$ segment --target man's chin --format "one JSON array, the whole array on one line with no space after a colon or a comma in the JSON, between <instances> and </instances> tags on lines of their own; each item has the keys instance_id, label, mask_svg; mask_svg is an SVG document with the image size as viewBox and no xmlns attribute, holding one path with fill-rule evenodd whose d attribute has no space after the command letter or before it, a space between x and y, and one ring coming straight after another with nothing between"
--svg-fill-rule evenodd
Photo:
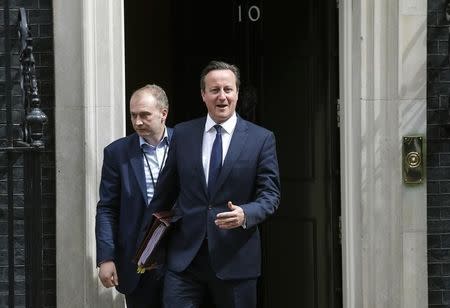
<instances>
[{"instance_id":1,"label":"man's chin","mask_svg":"<svg viewBox=\"0 0 450 308\"><path fill-rule=\"evenodd\" d=\"M136 132L140 137L144 138L144 139L148 137L148 134L146 132L142 131L140 131L136 130Z\"/></svg>"},{"instance_id":2,"label":"man's chin","mask_svg":"<svg viewBox=\"0 0 450 308\"><path fill-rule=\"evenodd\" d=\"M228 114L226 115L216 116L216 122L219 124L224 122L228 120L231 116L232 115L228 115Z\"/></svg>"},{"instance_id":3,"label":"man's chin","mask_svg":"<svg viewBox=\"0 0 450 308\"><path fill-rule=\"evenodd\" d=\"M233 114L226 110L222 112L216 112L214 115L213 120L217 123L222 123L229 119L232 115Z\"/></svg>"}]
</instances>

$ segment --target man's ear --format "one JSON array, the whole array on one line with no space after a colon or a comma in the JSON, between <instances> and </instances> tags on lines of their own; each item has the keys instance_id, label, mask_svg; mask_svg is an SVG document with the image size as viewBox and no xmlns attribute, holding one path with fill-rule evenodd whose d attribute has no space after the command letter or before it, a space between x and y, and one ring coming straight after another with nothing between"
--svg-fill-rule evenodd
<instances>
[{"instance_id":1,"label":"man's ear","mask_svg":"<svg viewBox=\"0 0 450 308\"><path fill-rule=\"evenodd\" d=\"M164 108L164 109L161 110L162 118L163 123L167 118L168 114L168 110Z\"/></svg>"},{"instance_id":2,"label":"man's ear","mask_svg":"<svg viewBox=\"0 0 450 308\"><path fill-rule=\"evenodd\" d=\"M201 94L203 102L205 99L204 100L205 92L204 90L203 90L201 90Z\"/></svg>"}]
</instances>

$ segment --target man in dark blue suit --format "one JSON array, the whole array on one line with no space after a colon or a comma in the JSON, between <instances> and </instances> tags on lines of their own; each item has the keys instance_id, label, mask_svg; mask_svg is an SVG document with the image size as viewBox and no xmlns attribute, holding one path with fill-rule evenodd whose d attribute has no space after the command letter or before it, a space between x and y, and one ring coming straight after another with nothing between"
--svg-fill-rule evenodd
<instances>
[{"instance_id":1,"label":"man in dark blue suit","mask_svg":"<svg viewBox=\"0 0 450 308\"><path fill-rule=\"evenodd\" d=\"M133 127L136 132L129 136L116 140L105 148L100 189L100 199L97 205L96 226L97 254L97 264L99 268L99 277L103 285L108 288L115 286L117 290L125 295L128 308L136 307L140 308L145 307L157 308L161 306L161 297L163 278L159 269L145 272L142 276L136 272L137 266L132 261L137 249L139 232L146 212L151 212L148 206L153 196L155 187L160 172L164 166L168 151L170 138L172 133L165 125L169 107L167 97L163 89L156 85L148 85L134 92L130 100L130 113Z\"/></svg>"},{"instance_id":2,"label":"man in dark blue suit","mask_svg":"<svg viewBox=\"0 0 450 308\"><path fill-rule=\"evenodd\" d=\"M213 61L208 64L201 74L201 95L208 111L208 116L179 124L175 127L167 162L158 182L155 195L150 205L152 212L166 210L175 204L177 213L169 240L167 262L168 270L165 277L163 296L164 306L170 308L199 307L206 292L210 293L217 307L231 308L235 307L246 308L256 307L256 284L261 272L261 257L260 236L257 225L262 222L277 209L280 199L280 185L275 138L272 132L242 119L235 112L239 88L239 72L237 67L223 62Z\"/></svg>"}]
</instances>

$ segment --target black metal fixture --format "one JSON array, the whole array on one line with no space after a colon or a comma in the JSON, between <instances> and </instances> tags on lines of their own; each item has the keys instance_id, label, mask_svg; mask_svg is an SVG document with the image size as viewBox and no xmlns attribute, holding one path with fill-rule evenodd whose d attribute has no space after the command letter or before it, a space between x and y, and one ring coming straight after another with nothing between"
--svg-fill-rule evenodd
<instances>
[{"instance_id":1,"label":"black metal fixture","mask_svg":"<svg viewBox=\"0 0 450 308\"><path fill-rule=\"evenodd\" d=\"M25 115L22 133L23 133L23 141L30 146L40 148L44 147L43 135L44 131L44 126L47 122L47 117L44 112L40 109L40 100L38 90L38 86L35 69L35 62L33 52L32 38L28 26L26 16L26 12L24 8L20 8L18 20L19 27L18 31L20 47L20 58L22 78L21 85L23 90Z\"/></svg>"},{"instance_id":2,"label":"black metal fixture","mask_svg":"<svg viewBox=\"0 0 450 308\"><path fill-rule=\"evenodd\" d=\"M7 159L8 165L0 171L7 173L8 215L8 307L13 307L22 302L20 298L25 290L25 308L42 307L45 300L43 292L43 249L42 192L42 175L41 156L45 148L44 128L48 120L46 115L40 108L40 103L33 51L33 43L27 20L27 14L24 8L19 9L17 29L19 38L20 82L22 93L23 109L18 106L13 107L12 98L11 58L13 54L9 35L10 31L9 16L10 10L9 1L5 1L3 13L5 22L5 65L6 137L0 144L0 154ZM24 236L24 245L25 285L20 284L22 277L17 277L16 270L16 265L22 265L15 259L16 251L22 251L22 248L16 246L16 236ZM23 199L23 217L20 213L22 206L15 198L16 194L21 196L22 190L16 190L14 183L15 179L14 170L23 167ZM23 230L15 228L16 223L23 219ZM13 118L13 112L21 114L22 118Z\"/></svg>"},{"instance_id":3,"label":"black metal fixture","mask_svg":"<svg viewBox=\"0 0 450 308\"><path fill-rule=\"evenodd\" d=\"M43 232L42 217L42 184L41 153L44 149L44 128L48 118L40 108L40 101L38 89L38 82L36 78L35 61L33 54L33 42L31 33L28 27L26 10L23 8L19 8L18 25L19 50L21 73L21 84L23 99L24 117L22 127L22 142L16 142L15 145L22 149L24 162L24 216L25 256L25 297L26 307L42 307L43 303L42 283L43 241L42 236Z\"/></svg>"}]
</instances>

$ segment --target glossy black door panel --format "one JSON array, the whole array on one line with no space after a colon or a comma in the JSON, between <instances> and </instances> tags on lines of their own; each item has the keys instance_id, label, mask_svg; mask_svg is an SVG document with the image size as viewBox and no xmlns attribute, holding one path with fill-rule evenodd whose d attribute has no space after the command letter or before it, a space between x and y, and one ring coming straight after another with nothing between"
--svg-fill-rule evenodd
<instances>
[{"instance_id":1,"label":"glossy black door panel","mask_svg":"<svg viewBox=\"0 0 450 308\"><path fill-rule=\"evenodd\" d=\"M146 83L159 83L167 90L170 102L169 125L206 114L206 110L200 96L199 77L201 69L212 59L222 60L236 64L241 68L241 85L238 106L240 115L275 132L282 180L282 200L278 212L261 226L263 243L263 274L259 282L259 307L275 308L282 307L341 307L340 289L341 285L340 251L337 223L340 210L339 200L338 131L336 119L337 83L337 35L336 2L327 0L277 1L272 0L246 1L242 0L220 1L205 0L189 1L126 1L126 63L127 93Z\"/></svg>"}]
</instances>

